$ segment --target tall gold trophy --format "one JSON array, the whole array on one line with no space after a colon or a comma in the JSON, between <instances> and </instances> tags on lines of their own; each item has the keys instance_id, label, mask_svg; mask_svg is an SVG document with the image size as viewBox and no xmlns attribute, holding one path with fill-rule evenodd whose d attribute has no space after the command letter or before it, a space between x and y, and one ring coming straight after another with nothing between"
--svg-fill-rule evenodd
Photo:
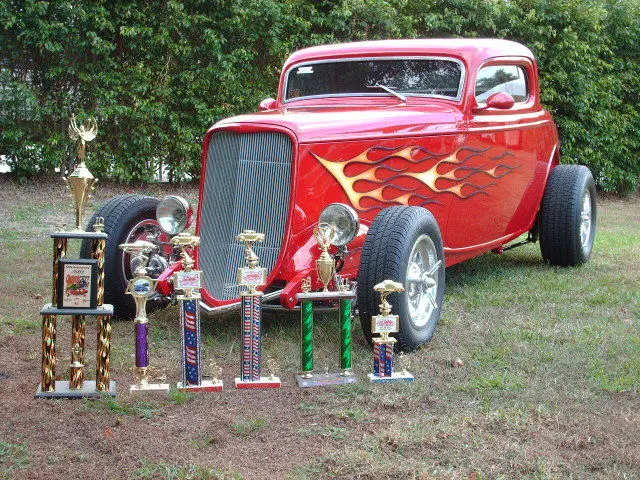
<instances>
[{"instance_id":1,"label":"tall gold trophy","mask_svg":"<svg viewBox=\"0 0 640 480\"><path fill-rule=\"evenodd\" d=\"M51 300L41 311L42 319L42 348L41 381L35 398L65 398L94 397L104 394L116 396L116 385L110 376L111 322L114 307L104 303L104 270L106 241L108 236L104 231L103 219L97 217L92 231L83 231L82 226L82 214L87 199L96 181L85 165L86 143L94 139L97 133L97 126L95 120L88 121L85 125L78 126L73 116L69 128L69 137L78 141L77 150L78 166L66 181L75 199L76 228L71 231L60 231L53 233L52 291ZM57 319L59 315L71 316L71 362L69 366L69 380L56 380L56 347ZM95 380L85 380L86 357L85 352L85 335L87 318L95 317L97 334L95 365ZM91 258L67 258L68 240L86 240L91 242Z\"/></svg>"}]
</instances>

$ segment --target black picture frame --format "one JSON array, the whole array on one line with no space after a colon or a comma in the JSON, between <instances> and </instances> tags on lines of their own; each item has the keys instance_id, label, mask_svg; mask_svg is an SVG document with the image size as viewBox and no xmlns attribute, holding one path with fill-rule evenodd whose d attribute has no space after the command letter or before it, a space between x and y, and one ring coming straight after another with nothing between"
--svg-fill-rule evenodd
<instances>
[{"instance_id":1,"label":"black picture frame","mask_svg":"<svg viewBox=\"0 0 640 480\"><path fill-rule=\"evenodd\" d=\"M98 263L97 259L74 259L60 258L58 266L57 303L57 308L74 309L93 309L97 308L97 297ZM78 277L77 280L69 277Z\"/></svg>"}]
</instances>

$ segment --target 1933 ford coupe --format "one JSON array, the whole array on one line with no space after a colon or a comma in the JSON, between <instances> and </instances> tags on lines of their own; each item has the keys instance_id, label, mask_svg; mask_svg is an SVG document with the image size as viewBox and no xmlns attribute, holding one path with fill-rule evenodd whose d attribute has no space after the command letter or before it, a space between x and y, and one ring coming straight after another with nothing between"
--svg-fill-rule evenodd
<instances>
[{"instance_id":1,"label":"1933 ford coupe","mask_svg":"<svg viewBox=\"0 0 640 480\"><path fill-rule=\"evenodd\" d=\"M500 252L525 233L529 242L539 240L543 259L553 265L575 266L588 260L595 236L596 192L591 174L585 166L560 165L558 132L550 114L541 106L537 63L531 51L518 43L502 40L431 39L378 41L313 47L293 53L283 67L276 99L262 100L258 113L227 118L210 128L204 139L196 232L202 241L195 253L197 267L205 273L201 307L214 313L238 306L240 288L236 284L236 269L243 264L244 247L234 238L246 228L267 234L265 241L254 248L269 273L264 300L288 309L295 308L303 279L310 275L316 288L320 287L314 265L320 251L313 237L314 226L326 222L335 228L332 250L340 277L357 281L357 305L365 337L371 338L371 317L378 310L374 284L389 278L403 283L406 292L393 294L390 300L401 319L401 330L396 335L401 349L412 350L430 339L440 317L445 287L445 267L489 251ZM189 227L194 213L186 200L174 195L161 200L139 195L121 195L110 200L93 215L103 217L109 238L106 255L106 299L121 317L133 314L133 303L125 294L125 286L140 259L119 251L118 244L144 239L155 243L160 250L149 259L148 271L158 279L159 296L168 297L173 292L169 279L180 265L169 239Z\"/></svg>"}]
</instances>

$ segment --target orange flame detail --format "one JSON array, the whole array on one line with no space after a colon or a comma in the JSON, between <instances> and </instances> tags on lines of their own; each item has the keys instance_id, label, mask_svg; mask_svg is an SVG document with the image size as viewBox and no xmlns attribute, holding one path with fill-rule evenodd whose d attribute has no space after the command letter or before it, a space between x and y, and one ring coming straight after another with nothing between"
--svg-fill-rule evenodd
<instances>
[{"instance_id":1,"label":"orange flame detail","mask_svg":"<svg viewBox=\"0 0 640 480\"><path fill-rule=\"evenodd\" d=\"M427 197L416 192L417 188L412 189L393 184L394 180L402 177L415 179L434 193L452 193L463 200L477 194L487 194L483 189L495 185L494 181L480 186L472 181L473 176L484 175L492 179L500 179L518 167L500 163L489 168L466 166L467 161L473 157L486 154L492 147L477 149L470 147L462 147L449 155L432 153L419 146L408 146L391 153L378 160L370 160L369 153L378 150L394 150L381 147L369 148L353 158L342 161L331 161L311 152L314 157L336 178L349 198L353 206L361 210L380 209L384 207L364 207L360 201L366 198L389 205L408 205L412 198L425 200L422 205L429 203L440 203L432 197ZM424 172L416 172L392 168L384 163L393 158L403 159L414 165L421 165L431 160L437 159L436 163ZM347 166L356 164L368 165L367 169L356 175L347 175L345 171ZM358 192L355 185L361 181L371 182L378 187L366 192ZM389 187L408 192L390 199L384 197L384 193ZM396 173L392 177L382 180L378 178L377 173L383 169ZM445 188L439 188L437 184L441 179L459 183ZM507 151L495 157L489 157L492 162L514 154ZM438 168L446 164L456 165L446 173L440 173ZM471 153L460 159L459 154L467 151ZM421 158L415 158L419 152L427 155Z\"/></svg>"}]
</instances>

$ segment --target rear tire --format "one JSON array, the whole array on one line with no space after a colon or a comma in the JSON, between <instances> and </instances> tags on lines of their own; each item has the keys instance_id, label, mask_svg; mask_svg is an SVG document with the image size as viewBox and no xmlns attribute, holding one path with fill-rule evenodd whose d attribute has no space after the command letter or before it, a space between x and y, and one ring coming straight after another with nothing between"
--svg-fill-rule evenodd
<instances>
[{"instance_id":1,"label":"rear tire","mask_svg":"<svg viewBox=\"0 0 640 480\"><path fill-rule=\"evenodd\" d=\"M400 331L394 335L398 341L397 348L404 351L411 351L428 342L433 335L437 324L440 318L445 288L445 264L442 238L437 222L432 213L422 207L408 206L398 206L384 209L375 218L369 230L363 247L358 278L358 304L360 320L365 338L372 344L371 317L379 313L380 295L372 289L376 284L388 279L400 282L405 288L405 292L391 294L388 298L392 306L392 312L400 316ZM431 286L419 279L424 279L425 275L435 281L435 286Z\"/></svg>"},{"instance_id":2,"label":"rear tire","mask_svg":"<svg viewBox=\"0 0 640 480\"><path fill-rule=\"evenodd\" d=\"M590 258L596 231L597 198L595 184L591 173L587 167L576 165L559 165L552 170L544 193L539 215L539 235L541 254L545 261L552 265L565 266L576 266L584 263Z\"/></svg>"},{"instance_id":3,"label":"rear tire","mask_svg":"<svg viewBox=\"0 0 640 480\"><path fill-rule=\"evenodd\" d=\"M134 302L130 295L126 295L125 291L128 282L123 267L123 252L119 249L119 245L128 241L128 237L131 231L137 224L146 219L155 219L155 212L159 199L142 195L129 194L117 196L109 200L98 209L91 218L87 226L87 231L92 231L96 218L104 217L104 230L108 237L105 250L105 293L104 302L114 305L114 316L121 318L134 318L136 311ZM86 258L91 256L91 240L84 240L81 247L81 256ZM150 303L150 307L154 304Z\"/></svg>"}]
</instances>

